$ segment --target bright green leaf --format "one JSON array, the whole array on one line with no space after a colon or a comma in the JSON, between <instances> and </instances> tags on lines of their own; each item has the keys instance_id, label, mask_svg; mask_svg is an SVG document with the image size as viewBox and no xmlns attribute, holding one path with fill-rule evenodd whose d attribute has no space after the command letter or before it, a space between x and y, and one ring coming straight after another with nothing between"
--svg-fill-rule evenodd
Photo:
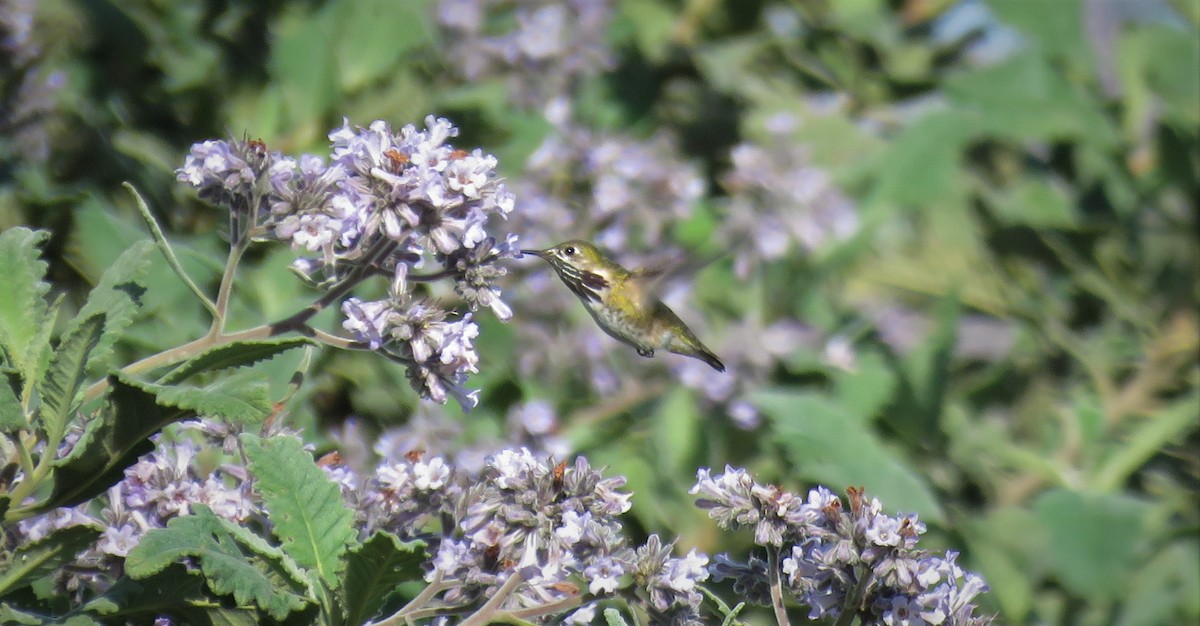
<instances>
[{"instance_id":1,"label":"bright green leaf","mask_svg":"<svg viewBox=\"0 0 1200 626\"><path fill-rule=\"evenodd\" d=\"M47 263L40 259L41 247L49 238L50 234L44 231L35 231L22 227L14 227L0 232L0 276L5 277L0 283L0 355L15 369L27 378L33 360L42 352L42 346L36 344L39 327L47 317L47 306L43 298L51 287L43 280L47 270Z\"/></svg>"},{"instance_id":2,"label":"bright green leaf","mask_svg":"<svg viewBox=\"0 0 1200 626\"><path fill-rule=\"evenodd\" d=\"M330 4L330 9L336 21L338 45L333 49L336 57L341 86L346 91L356 91L392 72L403 54L433 43L434 28L431 22L431 11L428 0L407 0L403 3L392 0L358 0L351 2Z\"/></svg>"},{"instance_id":3,"label":"bright green leaf","mask_svg":"<svg viewBox=\"0 0 1200 626\"><path fill-rule=\"evenodd\" d=\"M1145 503L1123 495L1092 494L1056 489L1043 494L1035 502L1032 508L1051 534L1049 553L1052 568L1063 585L1079 595L1097 600L1119 596L1126 590L1135 554L1146 543L1143 533L1150 507Z\"/></svg>"},{"instance_id":4,"label":"bright green leaf","mask_svg":"<svg viewBox=\"0 0 1200 626\"><path fill-rule=\"evenodd\" d=\"M869 495L880 498L887 510L916 512L923 518L937 522L943 519L941 509L927 483L898 455L879 441L866 424L847 418L848 409L835 401L812 393L779 390L761 392L753 395L752 400L772 421L774 437L784 448L801 477L818 482L839 493L849 486L864 487Z\"/></svg>"},{"instance_id":5,"label":"bright green leaf","mask_svg":"<svg viewBox=\"0 0 1200 626\"><path fill-rule=\"evenodd\" d=\"M1037 229L1074 228L1076 224L1073 201L1064 187L1042 179L1028 178L1020 181L1000 197L995 205L997 219L1004 225L1015 226L1027 226Z\"/></svg>"},{"instance_id":6,"label":"bright green leaf","mask_svg":"<svg viewBox=\"0 0 1200 626\"><path fill-rule=\"evenodd\" d=\"M965 191L965 183L962 173L963 150L976 125L972 115L951 111L940 111L927 114L903 130L888 146L879 163L879 177L876 189L876 200L914 208L930 205L959 204Z\"/></svg>"},{"instance_id":7,"label":"bright green leaf","mask_svg":"<svg viewBox=\"0 0 1200 626\"><path fill-rule=\"evenodd\" d=\"M1025 52L998 63L954 76L945 83L946 96L962 111L976 114L970 128L974 136L985 135L1021 140L1047 140L1088 139L1100 146L1115 145L1117 135L1108 117L1099 109L1097 101L1079 87L1074 85L1046 59L1032 52Z\"/></svg>"},{"instance_id":8,"label":"bright green leaf","mask_svg":"<svg viewBox=\"0 0 1200 626\"><path fill-rule=\"evenodd\" d=\"M686 475L694 471L694 465L690 460L695 453L698 437L702 430L700 413L693 393L680 385L665 395L657 411L654 422L657 449L660 453L656 460L658 467L668 475Z\"/></svg>"},{"instance_id":9,"label":"bright green leaf","mask_svg":"<svg viewBox=\"0 0 1200 626\"><path fill-rule=\"evenodd\" d=\"M250 434L243 434L241 438L250 464L250 469L256 478L255 487L262 496L269 517L274 525L274 533L282 543L286 552L300 565L312 569L330 588L338 585L338 575L345 565L342 556L357 534L353 526L353 512L344 505L339 488L315 463L310 453L304 450L300 441L292 437L277 437L265 440Z\"/></svg>"},{"instance_id":10,"label":"bright green leaf","mask_svg":"<svg viewBox=\"0 0 1200 626\"><path fill-rule=\"evenodd\" d=\"M1145 624L1192 624L1200 622L1200 568L1196 567L1200 560L1200 544L1193 538L1173 541L1146 563L1129 580L1124 597L1133 600L1125 603L1116 622L1116 626L1137 626Z\"/></svg>"},{"instance_id":11,"label":"bright green leaf","mask_svg":"<svg viewBox=\"0 0 1200 626\"><path fill-rule=\"evenodd\" d=\"M892 397L896 387L896 374L876 351L858 353L854 371L836 371L832 374L835 394L843 405L849 410L849 416L864 424L870 422Z\"/></svg>"},{"instance_id":12,"label":"bright green leaf","mask_svg":"<svg viewBox=\"0 0 1200 626\"><path fill-rule=\"evenodd\" d=\"M19 610L6 603L0 603L0 624L19 626L41 626L45 624L49 621L47 617Z\"/></svg>"},{"instance_id":13,"label":"bright green leaf","mask_svg":"<svg viewBox=\"0 0 1200 626\"><path fill-rule=\"evenodd\" d=\"M1069 59L1078 65L1082 71L1091 71L1094 64L1091 46L1084 36L1083 20L1085 0L1055 0L1048 2L1031 2L1027 0L988 0L988 4L996 14L999 20L1019 30L1033 41L1048 55Z\"/></svg>"},{"instance_id":14,"label":"bright green leaf","mask_svg":"<svg viewBox=\"0 0 1200 626\"><path fill-rule=\"evenodd\" d=\"M625 619L617 609L611 608L606 608L603 613L607 626L629 626Z\"/></svg>"},{"instance_id":15,"label":"bright green leaf","mask_svg":"<svg viewBox=\"0 0 1200 626\"><path fill-rule=\"evenodd\" d=\"M272 78L280 85L292 123L304 127L316 124L329 109L339 94L335 77L335 55L330 52L339 49L331 12L319 11L310 14L301 9L305 5L294 5L292 10L276 22L270 65Z\"/></svg>"}]
</instances>

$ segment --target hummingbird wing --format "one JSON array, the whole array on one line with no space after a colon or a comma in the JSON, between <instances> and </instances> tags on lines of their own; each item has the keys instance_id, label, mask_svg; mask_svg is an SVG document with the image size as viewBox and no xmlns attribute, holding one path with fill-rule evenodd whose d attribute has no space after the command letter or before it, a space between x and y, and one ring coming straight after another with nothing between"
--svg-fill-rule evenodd
<instances>
[{"instance_id":1,"label":"hummingbird wing","mask_svg":"<svg viewBox=\"0 0 1200 626\"><path fill-rule=\"evenodd\" d=\"M674 280L689 279L700 271L717 261L729 255L728 251L709 255L699 260L685 258L675 254L669 259L655 261L632 272L631 276L648 294L661 294L663 283Z\"/></svg>"}]
</instances>

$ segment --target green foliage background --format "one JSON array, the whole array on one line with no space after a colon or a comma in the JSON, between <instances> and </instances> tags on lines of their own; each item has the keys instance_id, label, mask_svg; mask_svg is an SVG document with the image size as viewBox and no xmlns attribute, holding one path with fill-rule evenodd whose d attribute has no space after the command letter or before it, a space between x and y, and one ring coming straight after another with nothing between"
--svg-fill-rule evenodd
<instances>
[{"instance_id":1,"label":"green foliage background","mask_svg":"<svg viewBox=\"0 0 1200 626\"><path fill-rule=\"evenodd\" d=\"M758 280L776 315L796 317L828 333L855 328L856 372L830 368L814 353L796 353L753 398L768 420L757 432L738 431L724 414L709 414L682 385L649 399L587 397L514 379L516 355L539 347L514 341L521 310L507 327L482 314L482 406L463 420L471 438L499 433L507 407L535 388L556 404L576 450L630 478L637 528L680 536L683 545L741 554L750 538L721 535L686 496L696 468L733 463L787 487L863 485L890 509L918 511L930 524L929 548L955 549L992 584L983 605L1008 623L1128 624L1193 623L1200 619L1200 459L1196 213L1200 164L1200 2L1145 2L1145 10L1174 17L1128 21L1110 42L1087 37L1082 0L989 0L986 5L1026 43L1000 63L976 68L930 38L929 22L953 4L948 0L793 2L813 25L803 38L780 37L762 24L771 2L732 0L620 0L611 36L620 66L583 86L580 109L594 124L645 136L667 127L716 180L735 142L761 136L763 121L783 110L805 115L804 97L818 90L842 93L851 105L800 130L815 157L858 203L865 233L827 255L791 261ZM50 64L67 73L58 111L50 120L52 158L41 164L0 155L0 227L24 225L53 230L47 260L70 309L126 248L147 237L121 181L138 186L178 244L185 268L204 285L215 285L221 270L223 216L198 202L173 176L191 142L230 135L262 138L273 150L321 152L327 131L341 121L419 122L428 112L447 117L464 129L458 143L496 153L510 179L549 129L537 116L506 103L503 84L483 82L466 87L447 76L429 1L282 2L47 0L38 4ZM367 355L323 353L290 410L312 440L326 446L320 428L355 414L381 427L406 421L418 402L399 369ZM208 330L205 313L164 264L154 263L143 313L111 361L117 363L189 341ZM311 296L285 271L293 253L278 247L258 251L244 276L232 327L279 318ZM971 312L1006 320L1016 328L1014 348L998 363L955 356L956 327ZM864 307L901 303L935 322L911 352L896 355L878 339ZM736 311L741 285L719 269L697 277L696 308ZM708 204L674 235L702 249L721 214ZM281 358L260 366L278 379L270 397L282 397L294 362ZM895 106L923 95L937 106L903 110ZM862 119L885 125L886 133L866 133Z\"/></svg>"}]
</instances>

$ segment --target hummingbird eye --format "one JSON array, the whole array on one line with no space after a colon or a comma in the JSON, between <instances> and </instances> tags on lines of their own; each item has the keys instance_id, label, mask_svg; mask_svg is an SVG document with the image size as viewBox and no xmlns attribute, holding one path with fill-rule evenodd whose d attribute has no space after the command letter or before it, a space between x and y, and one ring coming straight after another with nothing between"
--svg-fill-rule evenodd
<instances>
[{"instance_id":1,"label":"hummingbird eye","mask_svg":"<svg viewBox=\"0 0 1200 626\"><path fill-rule=\"evenodd\" d=\"M564 254L568 256L572 256L574 255L576 251L575 247L571 246L568 246L563 249Z\"/></svg>"}]
</instances>

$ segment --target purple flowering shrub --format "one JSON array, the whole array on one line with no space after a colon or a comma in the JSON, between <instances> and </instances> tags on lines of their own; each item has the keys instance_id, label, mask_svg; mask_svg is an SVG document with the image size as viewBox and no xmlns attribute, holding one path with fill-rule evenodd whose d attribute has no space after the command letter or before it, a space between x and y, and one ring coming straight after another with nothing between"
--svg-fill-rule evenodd
<instances>
[{"instance_id":1,"label":"purple flowering shrub","mask_svg":"<svg viewBox=\"0 0 1200 626\"><path fill-rule=\"evenodd\" d=\"M266 439L212 420L186 421L155 437L156 449L125 470L122 479L97 500L19 522L15 534L29 545L77 531L98 538L53 575L54 585L77 605L106 616L102 599L116 603L124 614L161 613L160 623L187 618L190 604L206 594L193 579L203 576L212 595L232 595L243 611L258 611L277 620L312 620L314 609L357 624L375 616L374 624L436 623L593 623L601 607L610 620L619 606L655 624L704 624L717 615L733 620L743 607L730 608L703 585L730 580L739 603L782 607L785 596L808 608L810 619L856 616L865 624L982 624L971 600L986 587L980 578L956 565L954 552L938 556L915 548L924 527L913 515L885 516L880 503L851 488L847 505L822 486L812 490L806 499L756 482L745 470L729 468L719 476L701 468L691 493L722 529L753 528L755 543L766 552L741 562L724 554L711 558L693 548L683 555L655 534L636 544L623 521L632 501L623 477L607 477L580 455L571 463L533 455L527 448L498 450L478 471L463 470L443 456L415 449L397 458L385 457L365 474L355 471L334 452L315 462L294 433L273 428ZM174 606L150 603L150 594L183 584L193 592ZM426 587L397 609L396 585L419 579ZM227 568L212 560L238 559L238 568ZM312 593L312 579L325 586L328 594ZM130 594L128 580L137 580L142 588Z\"/></svg>"},{"instance_id":2,"label":"purple flowering shrub","mask_svg":"<svg viewBox=\"0 0 1200 626\"><path fill-rule=\"evenodd\" d=\"M318 345L376 353L403 366L417 395L438 405L453 397L466 409L479 401L464 385L478 369L476 310L487 308L503 321L513 317L495 282L507 272L498 262L516 256L516 237L489 235L492 219L514 213L515 199L496 175L497 158L448 144L458 131L445 119L428 117L425 128L344 125L330 133L331 158L283 156L256 140L208 141L194 145L177 177L228 214L230 253L216 297L211 299L188 275L139 195L133 194L155 240L131 247L107 272L52 346L49 339L61 301L47 302L46 263L38 258L47 234L18 227L0 235L0 253L13 277L0 321L0 339L11 385L0 385L5 573L0 578L1 609L20 622L71 616L94 621L153 618L162 623L211 620L225 610L252 621L397 624L594 623L601 608L608 623L701 624L713 616L733 625L747 604L771 605L780 624L788 622L784 594L809 608L812 618L858 617L863 623L977 623L971 601L983 582L953 562L914 549L923 527L914 516L893 518L852 489L848 514L827 489L815 489L806 502L732 469L715 478L702 468L693 491L722 529L751 526L767 560L709 556L653 533L642 538L625 525L632 498L623 476L606 476L559 436L553 409L537 401L512 407L509 439L470 453L440 452L413 431L386 433L373 447L378 458L330 453L317 460L285 421L285 405L254 370L226 372L284 352ZM115 343L141 306L146 272L154 247L214 318L206 336L120 367L107 367ZM225 329L239 263L253 242L282 241L304 254L291 266L299 279L320 294L311 304L279 320L237 332ZM593 161L615 186L632 182L683 198L694 192L688 175L645 176L621 161ZM313 327L312 317L340 303L342 336ZM732 608L704 584L731 579L742 602ZM367 300L351 294L378 275L386 297ZM350 424L339 437L348 452L355 444ZM287 394L303 383L305 358Z\"/></svg>"}]
</instances>

